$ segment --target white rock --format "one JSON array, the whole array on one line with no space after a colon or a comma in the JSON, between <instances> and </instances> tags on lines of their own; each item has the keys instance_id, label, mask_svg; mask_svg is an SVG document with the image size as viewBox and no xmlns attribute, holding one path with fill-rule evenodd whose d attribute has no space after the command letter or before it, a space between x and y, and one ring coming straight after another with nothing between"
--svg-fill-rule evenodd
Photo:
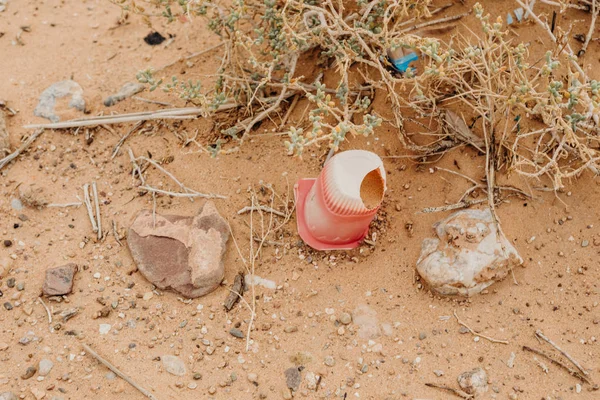
<instances>
[{"instance_id":1,"label":"white rock","mask_svg":"<svg viewBox=\"0 0 600 400\"><path fill-rule=\"evenodd\" d=\"M50 372L52 369L54 365L52 361L48 359L43 359L39 361L38 370L38 375L41 376L47 376Z\"/></svg>"},{"instance_id":2,"label":"white rock","mask_svg":"<svg viewBox=\"0 0 600 400\"><path fill-rule=\"evenodd\" d=\"M0 393L0 400L18 400L18 398L14 393L10 392L2 392L4 393Z\"/></svg>"},{"instance_id":3,"label":"white rock","mask_svg":"<svg viewBox=\"0 0 600 400\"><path fill-rule=\"evenodd\" d=\"M111 329L111 325L109 324L100 324L99 327L99 333L103 335L108 333Z\"/></svg>"},{"instance_id":4,"label":"white rock","mask_svg":"<svg viewBox=\"0 0 600 400\"><path fill-rule=\"evenodd\" d=\"M166 371L176 376L182 376L186 374L186 368L184 362L179 358L175 356L169 355L165 355L161 357L163 365Z\"/></svg>"},{"instance_id":5,"label":"white rock","mask_svg":"<svg viewBox=\"0 0 600 400\"><path fill-rule=\"evenodd\" d=\"M382 335L380 329L376 311L366 305L363 304L356 307L352 314L352 320L358 328L358 336L363 339L374 339Z\"/></svg>"},{"instance_id":6,"label":"white rock","mask_svg":"<svg viewBox=\"0 0 600 400\"><path fill-rule=\"evenodd\" d=\"M458 383L462 390L469 394L474 395L480 395L488 391L488 387L487 380L488 380L486 372L482 368L478 367L470 371L465 372L458 376Z\"/></svg>"},{"instance_id":7,"label":"white rock","mask_svg":"<svg viewBox=\"0 0 600 400\"><path fill-rule=\"evenodd\" d=\"M460 295L469 296L480 292L495 282L503 279L513 267L520 265L523 261L513 246L501 232L499 237L490 209L484 210L462 210L435 224L434 228L438 238L428 238L423 241L420 258L417 262L417 269L421 277L425 280L432 290L444 295Z\"/></svg>"},{"instance_id":8,"label":"white rock","mask_svg":"<svg viewBox=\"0 0 600 400\"><path fill-rule=\"evenodd\" d=\"M274 281L262 278L260 276L247 274L246 276L245 274L245 282L246 286L262 286L268 289L270 289L274 290L278 287Z\"/></svg>"}]
</instances>

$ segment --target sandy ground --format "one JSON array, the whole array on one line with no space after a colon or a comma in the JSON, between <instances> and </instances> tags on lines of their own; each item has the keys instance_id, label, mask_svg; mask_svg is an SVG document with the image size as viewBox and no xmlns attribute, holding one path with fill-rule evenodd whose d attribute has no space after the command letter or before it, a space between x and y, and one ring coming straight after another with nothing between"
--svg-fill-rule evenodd
<instances>
[{"instance_id":1,"label":"sandy ground","mask_svg":"<svg viewBox=\"0 0 600 400\"><path fill-rule=\"evenodd\" d=\"M234 325L246 331L251 313L241 302L228 314L221 305L228 293L225 287L185 304L173 292L152 292L152 285L136 272L126 246L119 246L111 232L102 242L95 240L85 208L11 208L11 202L23 188L33 187L36 196L52 203L76 202L84 183L98 182L104 226L128 227L138 210L152 208L151 196L137 197L126 149L158 159L173 158L165 167L192 189L226 195L228 200L214 200L222 215L229 220L243 255L248 252L248 216L237 216L237 210L249 204L248 188L271 182L281 196L291 195L291 187L298 178L317 176L327 149L311 149L302 162L285 155L280 141L261 134L272 130L267 122L239 152L213 159L191 147L184 148L172 132L199 132L197 140L206 144L215 139L212 122L200 119L183 123L156 124L154 131L131 137L115 159L110 159L114 146L131 125L116 125L113 132L102 128L90 130L94 139L89 145L84 132L49 131L0 175L0 239L12 241L12 247L0 246L0 258L11 264L10 273L0 281L1 303L11 302L12 311L0 306L0 392L12 391L22 398L103 399L141 399L142 395L84 352L79 342L86 342L159 399L285 399L285 369L301 364L303 381L296 398L445 399L454 396L425 386L427 382L454 386L459 373L480 366L488 372L490 390L481 398L514 399L596 399L600 393L546 360L521 350L524 344L551 352L550 346L535 339L538 328L587 368L592 378L600 379L598 340L600 334L598 253L600 244L597 178L585 175L560 194L536 191L534 200L512 199L497 209L504 231L525 259L523 268L478 296L466 300L434 296L416 280L414 268L423 238L432 236L432 224L447 214L418 214L425 207L454 203L469 183L402 158L384 158L389 188L381 213L376 244L352 252L316 253L298 242L294 217L281 231L282 246L266 246L256 267L256 274L276 282L277 290L256 287L257 315L248 352L245 341L228 334ZM155 23L158 32L175 35L171 44L149 47L142 39L150 30L134 15L117 28L120 10L105 1L40 2L11 0L0 18L0 97L19 113L7 121L13 148L27 132L21 125L45 121L32 115L40 93L53 82L71 78L82 84L90 114L131 112L161 107L131 99L107 110L101 100L148 66L160 67L184 55L207 48L218 41L197 21L192 25ZM45 269L69 262L80 264L73 292L63 303L47 302L53 313L78 306L80 313L65 323L56 315L49 326L45 309L38 303ZM362 148L387 156L401 153L395 132L383 127L372 138L351 140L343 149ZM435 165L450 168L460 165L462 173L478 178L484 175L482 157L466 148L449 153ZM356 323L339 324L340 315L366 307L376 313L376 324L383 334L371 340L360 337ZM166 76L186 70L188 78L203 79L220 59L219 51L205 54L184 69L181 64L167 69ZM192 216L199 205L186 199L158 197L157 211ZM231 241L226 256L226 285L230 285L243 264ZM187 364L184 377L167 374L158 357L175 354ZM21 374L45 357L55 364L49 375L22 380ZM94 320L99 296L116 307L107 318ZM542 36L534 27L517 28L521 40ZM153 185L176 189L156 172L147 172ZM527 191L540 184L511 176L510 182ZM482 336L461 333L453 312ZM318 390L308 389L306 376L312 373L322 376ZM598 43L592 43L586 62L597 66ZM160 92L138 95L184 105ZM511 1L501 1L487 7L504 11L514 8ZM23 25L31 28L20 35L23 45L12 43ZM472 3L452 7L445 16L460 12ZM111 324L111 332L100 335L99 324ZM483 335L508 341L508 345L487 341ZM32 340L27 345L18 344L24 336ZM300 119L303 106L290 119ZM73 110L62 119L80 116ZM16 287L8 287L8 278L14 278ZM538 362L548 365L545 373Z\"/></svg>"}]
</instances>

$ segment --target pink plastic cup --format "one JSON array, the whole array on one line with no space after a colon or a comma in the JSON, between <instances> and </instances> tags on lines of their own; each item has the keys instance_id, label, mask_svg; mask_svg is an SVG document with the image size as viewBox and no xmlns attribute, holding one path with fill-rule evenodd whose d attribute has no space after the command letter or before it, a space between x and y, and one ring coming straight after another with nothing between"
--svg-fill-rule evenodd
<instances>
[{"instance_id":1,"label":"pink plastic cup","mask_svg":"<svg viewBox=\"0 0 600 400\"><path fill-rule=\"evenodd\" d=\"M317 250L346 250L358 247L368 232L369 225L381 205L386 188L386 176L382 161L375 153L361 150L351 150L336 154L327 162L317 179L300 179L294 188L296 200L298 233L308 245Z\"/></svg>"}]
</instances>

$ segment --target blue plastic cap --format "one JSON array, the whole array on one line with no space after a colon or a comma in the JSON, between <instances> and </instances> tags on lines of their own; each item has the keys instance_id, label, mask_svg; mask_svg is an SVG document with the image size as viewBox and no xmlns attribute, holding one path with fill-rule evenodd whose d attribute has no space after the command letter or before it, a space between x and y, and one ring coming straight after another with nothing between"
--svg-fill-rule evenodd
<instances>
[{"instance_id":1,"label":"blue plastic cap","mask_svg":"<svg viewBox=\"0 0 600 400\"><path fill-rule=\"evenodd\" d=\"M415 52L411 52L411 53L397 59L390 59L391 62L396 69L400 72L405 73L408 68L410 63L419 59Z\"/></svg>"}]
</instances>

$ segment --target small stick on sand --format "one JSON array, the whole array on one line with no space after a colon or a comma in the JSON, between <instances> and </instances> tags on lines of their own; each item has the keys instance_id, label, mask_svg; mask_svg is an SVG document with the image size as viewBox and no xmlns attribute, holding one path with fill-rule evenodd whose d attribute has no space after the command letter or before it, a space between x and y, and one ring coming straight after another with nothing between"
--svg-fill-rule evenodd
<instances>
[{"instance_id":1,"label":"small stick on sand","mask_svg":"<svg viewBox=\"0 0 600 400\"><path fill-rule=\"evenodd\" d=\"M483 338L493 343L509 344L509 342L505 340L501 340L492 338L484 335L475 331L462 321L461 321L456 312L457 311L454 311L454 315L457 320L458 323L463 326L470 331L473 335L482 337Z\"/></svg>"},{"instance_id":2,"label":"small stick on sand","mask_svg":"<svg viewBox=\"0 0 600 400\"><path fill-rule=\"evenodd\" d=\"M576 377L582 381L591 384L590 380L586 376L581 374L567 365L560 361L556 359L551 355L540 350L535 349L528 346L523 346L522 349L529 352L536 354L543 357L547 359L554 364L568 371L571 375Z\"/></svg>"},{"instance_id":3,"label":"small stick on sand","mask_svg":"<svg viewBox=\"0 0 600 400\"><path fill-rule=\"evenodd\" d=\"M92 227L94 233L98 232L98 227L95 220L91 203L89 192L89 184L85 183L83 186L84 197L84 201Z\"/></svg>"},{"instance_id":4,"label":"small stick on sand","mask_svg":"<svg viewBox=\"0 0 600 400\"><path fill-rule=\"evenodd\" d=\"M38 297L39 302L40 302L45 309L47 313L48 319L48 323L51 324L52 324L52 317L51 313L49 309L41 297Z\"/></svg>"},{"instance_id":5,"label":"small stick on sand","mask_svg":"<svg viewBox=\"0 0 600 400\"><path fill-rule=\"evenodd\" d=\"M119 150L123 144L129 137L135 131L144 124L145 121L138 121L119 141L115 147L111 156L111 159L114 159L118 153Z\"/></svg>"},{"instance_id":6,"label":"small stick on sand","mask_svg":"<svg viewBox=\"0 0 600 400\"><path fill-rule=\"evenodd\" d=\"M279 211L273 209L269 207L260 205L261 206L247 206L239 210L237 213L239 215L253 211L263 211L268 213L272 213L281 217L286 218L286 214L283 213Z\"/></svg>"},{"instance_id":7,"label":"small stick on sand","mask_svg":"<svg viewBox=\"0 0 600 400\"><path fill-rule=\"evenodd\" d=\"M113 235L115 238L115 239L119 245L119 246L123 246L122 242L120 240L117 227L117 224L115 220L112 220Z\"/></svg>"},{"instance_id":8,"label":"small stick on sand","mask_svg":"<svg viewBox=\"0 0 600 400\"><path fill-rule=\"evenodd\" d=\"M447 211L458 209L467 208L473 205L479 204L487 201L487 199L478 199L474 200L464 200L457 203L444 206L436 207L429 207L425 208L417 213L431 213Z\"/></svg>"},{"instance_id":9,"label":"small stick on sand","mask_svg":"<svg viewBox=\"0 0 600 400\"><path fill-rule=\"evenodd\" d=\"M535 335L536 333L536 336L550 344L552 346L570 361L581 371L584 375L589 376L589 372L584 369L576 360L565 351L563 350L551 340L543 334L541 330L536 330Z\"/></svg>"},{"instance_id":10,"label":"small stick on sand","mask_svg":"<svg viewBox=\"0 0 600 400\"><path fill-rule=\"evenodd\" d=\"M432 383L425 383L426 386L446 391L458 397L465 399L472 399L473 395L468 394L460 390L444 385Z\"/></svg>"},{"instance_id":11,"label":"small stick on sand","mask_svg":"<svg viewBox=\"0 0 600 400\"><path fill-rule=\"evenodd\" d=\"M280 128L283 128L287 122L292 111L293 111L297 104L299 99L299 95L295 95L283 119L280 124Z\"/></svg>"},{"instance_id":12,"label":"small stick on sand","mask_svg":"<svg viewBox=\"0 0 600 400\"><path fill-rule=\"evenodd\" d=\"M100 206L98 198L96 182L92 182L92 189L95 205L98 233L98 240L101 240L102 238L101 218L100 213Z\"/></svg>"},{"instance_id":13,"label":"small stick on sand","mask_svg":"<svg viewBox=\"0 0 600 400\"><path fill-rule=\"evenodd\" d=\"M58 203L52 203L47 205L47 207L62 208L75 207L79 207L83 204L80 202L75 202L71 203L66 203L62 204Z\"/></svg>"},{"instance_id":14,"label":"small stick on sand","mask_svg":"<svg viewBox=\"0 0 600 400\"><path fill-rule=\"evenodd\" d=\"M155 396L147 390L143 388L126 375L97 353L89 346L85 343L81 343L82 347L91 355L110 370L128 383L140 392L147 397L152 400L158 400L156 396Z\"/></svg>"},{"instance_id":15,"label":"small stick on sand","mask_svg":"<svg viewBox=\"0 0 600 400\"><path fill-rule=\"evenodd\" d=\"M16 150L12 153L5 157L0 160L0 170L8 164L17 157L33 143L44 131L43 129L38 129Z\"/></svg>"}]
</instances>

